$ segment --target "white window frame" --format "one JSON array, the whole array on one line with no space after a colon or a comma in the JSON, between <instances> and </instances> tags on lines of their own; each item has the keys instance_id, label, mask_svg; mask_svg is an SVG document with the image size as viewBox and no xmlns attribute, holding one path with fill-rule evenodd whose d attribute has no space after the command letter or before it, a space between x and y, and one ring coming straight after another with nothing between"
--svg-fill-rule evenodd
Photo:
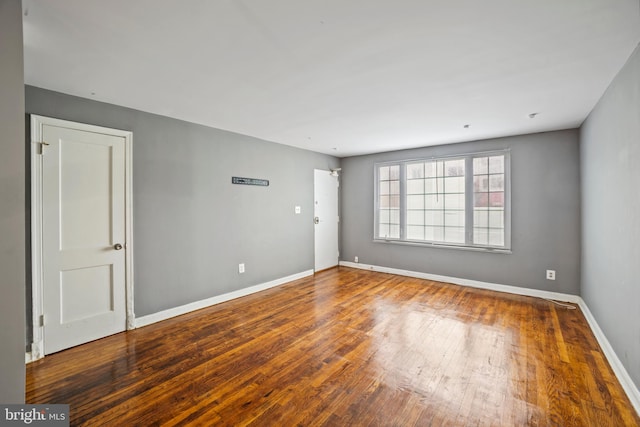
<instances>
[{"instance_id":1,"label":"white window frame","mask_svg":"<svg viewBox=\"0 0 640 427\"><path fill-rule=\"evenodd\" d=\"M490 151L478 152L450 155L408 159L374 163L374 242L391 243L433 247L438 247L475 250L496 252L511 253L511 162L509 150L494 150ZM407 164L419 162L454 160L457 159L465 159L465 243L457 243L423 240L411 240L406 238L407 223ZM504 246L477 244L473 243L474 222L474 213L473 158L499 156L504 156ZM400 165L400 233L398 238L387 238L379 236L379 214L380 210L379 201L379 171L381 167Z\"/></svg>"}]
</instances>

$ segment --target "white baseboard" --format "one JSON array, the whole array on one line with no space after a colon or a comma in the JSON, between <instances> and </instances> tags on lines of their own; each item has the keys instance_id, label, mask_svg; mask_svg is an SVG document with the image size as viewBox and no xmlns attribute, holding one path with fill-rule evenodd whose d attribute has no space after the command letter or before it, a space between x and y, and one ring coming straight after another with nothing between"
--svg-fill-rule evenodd
<instances>
[{"instance_id":1,"label":"white baseboard","mask_svg":"<svg viewBox=\"0 0 640 427\"><path fill-rule=\"evenodd\" d=\"M184 305L137 318L134 321L135 327L138 328L177 316L224 302L245 296L271 288L296 280L313 275L314 270L309 270L299 273L242 289Z\"/></svg>"},{"instance_id":2,"label":"white baseboard","mask_svg":"<svg viewBox=\"0 0 640 427\"><path fill-rule=\"evenodd\" d=\"M640 414L640 391L633 381L612 347L583 299L579 296L568 294L511 286L431 274L351 262L341 261L339 265L343 266L410 277L425 279L471 287L515 294L575 303L580 307L590 327L602 349L604 354L637 413Z\"/></svg>"},{"instance_id":3,"label":"white baseboard","mask_svg":"<svg viewBox=\"0 0 640 427\"><path fill-rule=\"evenodd\" d=\"M42 340L38 341L31 342L31 351L25 353L25 363L27 364L43 358L44 354L42 350L43 348L43 341Z\"/></svg>"},{"instance_id":4,"label":"white baseboard","mask_svg":"<svg viewBox=\"0 0 640 427\"><path fill-rule=\"evenodd\" d=\"M579 296L569 294L546 291L500 284L479 281L432 274L392 268L370 265L366 264L341 261L339 265L343 266L398 275L455 284L476 288L527 296L536 297L574 303L578 304L581 299Z\"/></svg>"},{"instance_id":5,"label":"white baseboard","mask_svg":"<svg viewBox=\"0 0 640 427\"><path fill-rule=\"evenodd\" d=\"M581 297L579 304L582 311L607 359L611 367L626 393L637 413L640 415L640 391L633 381L612 347L601 328L599 326L595 318L589 309L585 301Z\"/></svg>"}]
</instances>

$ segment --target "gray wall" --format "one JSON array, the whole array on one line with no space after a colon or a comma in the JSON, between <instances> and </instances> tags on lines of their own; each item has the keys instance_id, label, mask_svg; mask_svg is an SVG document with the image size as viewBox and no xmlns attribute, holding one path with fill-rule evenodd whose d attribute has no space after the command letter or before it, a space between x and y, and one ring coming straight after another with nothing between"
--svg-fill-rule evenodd
<instances>
[{"instance_id":1,"label":"gray wall","mask_svg":"<svg viewBox=\"0 0 640 427\"><path fill-rule=\"evenodd\" d=\"M26 112L103 126L133 131L133 177L135 313L138 317L308 270L314 268L313 223L313 168L326 169L340 165L336 158L161 116L27 86L26 91ZM232 176L270 179L270 187L231 185ZM238 274L238 263L246 263L246 274ZM295 204L302 206L302 214L294 215Z\"/></svg>"},{"instance_id":2,"label":"gray wall","mask_svg":"<svg viewBox=\"0 0 640 427\"><path fill-rule=\"evenodd\" d=\"M342 159L342 260L353 261L356 255L361 263L529 288L575 294L579 293L580 214L579 185L579 150L577 129L447 145ZM497 149L511 149L512 219L512 254L505 254L456 249L421 247L373 242L374 162L466 153ZM549 281L545 279L546 269L556 269L557 281Z\"/></svg>"},{"instance_id":3,"label":"gray wall","mask_svg":"<svg viewBox=\"0 0 640 427\"><path fill-rule=\"evenodd\" d=\"M0 237L0 341L2 348L0 352L0 403L23 403L25 395L25 363L24 354L25 312L25 176L23 62L22 17L22 6L20 0L0 0Z\"/></svg>"},{"instance_id":4,"label":"gray wall","mask_svg":"<svg viewBox=\"0 0 640 427\"><path fill-rule=\"evenodd\" d=\"M581 128L582 212L583 223L582 270L582 295L601 328L636 385L640 389L640 167L638 163L640 159L640 47L635 52L617 76Z\"/></svg>"}]
</instances>

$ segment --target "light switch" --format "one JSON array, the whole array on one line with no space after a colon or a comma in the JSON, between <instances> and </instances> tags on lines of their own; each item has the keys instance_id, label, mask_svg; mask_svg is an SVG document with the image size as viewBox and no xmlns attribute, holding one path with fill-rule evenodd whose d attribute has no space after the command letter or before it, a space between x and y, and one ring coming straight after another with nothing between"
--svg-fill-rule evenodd
<instances>
[{"instance_id":1,"label":"light switch","mask_svg":"<svg viewBox=\"0 0 640 427\"><path fill-rule=\"evenodd\" d=\"M295 214L300 214L301 212L301 206L295 206Z\"/></svg>"}]
</instances>

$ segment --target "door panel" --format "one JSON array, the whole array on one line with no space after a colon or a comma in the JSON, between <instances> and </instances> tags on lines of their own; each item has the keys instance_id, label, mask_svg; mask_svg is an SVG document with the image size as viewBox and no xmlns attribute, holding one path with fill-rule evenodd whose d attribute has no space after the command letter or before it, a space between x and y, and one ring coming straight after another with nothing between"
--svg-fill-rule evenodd
<instances>
[{"instance_id":1,"label":"door panel","mask_svg":"<svg viewBox=\"0 0 640 427\"><path fill-rule=\"evenodd\" d=\"M77 248L88 248L110 243L111 239L110 218L112 212L111 175L111 162L113 151L111 146L84 143L69 140L61 142L60 151L60 171L61 249L66 250Z\"/></svg>"},{"instance_id":2,"label":"door panel","mask_svg":"<svg viewBox=\"0 0 640 427\"><path fill-rule=\"evenodd\" d=\"M125 330L126 326L125 258L125 141L122 137L45 124L42 133L45 144L42 153L42 219L44 343L45 355L54 352ZM116 250L115 243L123 245L122 250Z\"/></svg>"},{"instance_id":3,"label":"door panel","mask_svg":"<svg viewBox=\"0 0 640 427\"><path fill-rule=\"evenodd\" d=\"M60 290L61 309L60 318L61 324L66 324L103 314L107 314L113 310L113 271L110 265L102 265L93 267L61 271Z\"/></svg>"},{"instance_id":4,"label":"door panel","mask_svg":"<svg viewBox=\"0 0 640 427\"><path fill-rule=\"evenodd\" d=\"M329 171L321 170L314 170L314 201L315 235L314 239L315 253L315 272L336 266L339 260L338 243L338 226L339 222L338 209L338 181L337 176L332 176Z\"/></svg>"}]
</instances>

